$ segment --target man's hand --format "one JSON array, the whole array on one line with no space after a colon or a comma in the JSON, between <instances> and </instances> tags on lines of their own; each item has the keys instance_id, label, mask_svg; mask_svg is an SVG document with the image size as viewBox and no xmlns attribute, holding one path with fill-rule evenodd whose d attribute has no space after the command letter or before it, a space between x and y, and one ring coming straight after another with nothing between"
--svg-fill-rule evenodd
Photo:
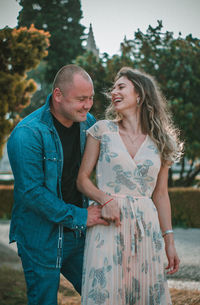
<instances>
[{"instance_id":1,"label":"man's hand","mask_svg":"<svg viewBox=\"0 0 200 305\"><path fill-rule=\"evenodd\" d=\"M102 210L101 206L96 206L92 205L87 208L88 214L87 223L87 227L91 227L98 224L108 226L109 224L106 220L102 219L101 210Z\"/></svg>"},{"instance_id":2,"label":"man's hand","mask_svg":"<svg viewBox=\"0 0 200 305\"><path fill-rule=\"evenodd\" d=\"M113 200L109 202L102 207L102 217L106 220L110 222L115 222L115 225L118 226L121 224L120 219L120 209L118 203L115 199L111 199Z\"/></svg>"}]
</instances>

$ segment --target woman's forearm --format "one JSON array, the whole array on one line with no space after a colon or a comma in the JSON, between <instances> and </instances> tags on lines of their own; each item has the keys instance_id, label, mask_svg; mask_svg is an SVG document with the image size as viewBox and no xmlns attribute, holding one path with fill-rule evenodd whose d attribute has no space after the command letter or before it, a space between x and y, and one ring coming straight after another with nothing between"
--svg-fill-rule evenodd
<instances>
[{"instance_id":1,"label":"woman's forearm","mask_svg":"<svg viewBox=\"0 0 200 305\"><path fill-rule=\"evenodd\" d=\"M171 208L168 192L153 195L153 200L158 212L158 216L160 224L161 229L163 233L168 230L172 230L171 212ZM164 239L166 240L173 241L173 234L167 234Z\"/></svg>"},{"instance_id":2,"label":"woman's forearm","mask_svg":"<svg viewBox=\"0 0 200 305\"><path fill-rule=\"evenodd\" d=\"M78 190L92 200L101 204L105 203L107 200L111 197L104 192L96 187L90 179L90 178L83 174L79 174L77 180L77 186Z\"/></svg>"}]
</instances>

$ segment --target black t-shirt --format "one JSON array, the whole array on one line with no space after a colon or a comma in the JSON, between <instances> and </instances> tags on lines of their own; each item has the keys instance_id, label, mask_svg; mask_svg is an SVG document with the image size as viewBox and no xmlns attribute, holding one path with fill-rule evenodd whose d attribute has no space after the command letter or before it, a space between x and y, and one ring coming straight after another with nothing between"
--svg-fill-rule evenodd
<instances>
[{"instance_id":1,"label":"black t-shirt","mask_svg":"<svg viewBox=\"0 0 200 305\"><path fill-rule=\"evenodd\" d=\"M63 200L67 203L73 204L77 206L82 207L82 195L77 189L76 185L76 181L81 160L80 145L80 127L79 123L74 122L71 127L68 128L63 125L53 116L54 125L59 135L62 144L63 150L63 155L64 159L62 177L61 184L61 188Z\"/></svg>"}]
</instances>

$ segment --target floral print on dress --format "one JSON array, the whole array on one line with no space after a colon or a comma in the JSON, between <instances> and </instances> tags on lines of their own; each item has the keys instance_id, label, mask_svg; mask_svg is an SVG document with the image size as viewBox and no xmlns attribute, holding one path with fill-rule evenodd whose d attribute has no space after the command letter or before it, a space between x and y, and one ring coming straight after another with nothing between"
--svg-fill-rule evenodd
<instances>
[{"instance_id":1,"label":"floral print on dress","mask_svg":"<svg viewBox=\"0 0 200 305\"><path fill-rule=\"evenodd\" d=\"M95 238L96 244L96 248L99 248L103 246L104 245L104 241L105 240L101 239L101 235L102 234L98 233Z\"/></svg>"},{"instance_id":2,"label":"floral print on dress","mask_svg":"<svg viewBox=\"0 0 200 305\"><path fill-rule=\"evenodd\" d=\"M158 282L151 286L151 284L149 288L150 301L150 305L158 305L162 304L162 296L164 295L165 291L164 280L162 274L158 275Z\"/></svg>"},{"instance_id":3,"label":"floral print on dress","mask_svg":"<svg viewBox=\"0 0 200 305\"><path fill-rule=\"evenodd\" d=\"M104 266L100 268L91 268L89 276L89 280L92 281L91 287L92 287L87 297L93 300L93 304L97 304L99 305L104 304L104 303L109 297L109 292L106 288L107 283L106 274L107 273L112 269L112 266L108 264L108 260L106 257L104 260Z\"/></svg>"},{"instance_id":4,"label":"floral print on dress","mask_svg":"<svg viewBox=\"0 0 200 305\"><path fill-rule=\"evenodd\" d=\"M163 252L164 246L159 223L157 210L151 198L155 187L161 164L160 155L155 144L148 135L145 141L134 158L131 158L125 146L121 140L117 123L105 120L97 122L87 132L100 141L100 154L96 168L98 188L104 191L115 199L120 208L120 217L121 225L117 228L113 222L108 226L97 225L87 229L83 269L82 294L82 305L171 305L171 300L165 274Z\"/></svg>"},{"instance_id":5,"label":"floral print on dress","mask_svg":"<svg viewBox=\"0 0 200 305\"><path fill-rule=\"evenodd\" d=\"M109 143L111 141L109 137L110 136L104 135L103 134L101 143L100 148L100 150L99 161L103 161L104 156L105 157L105 161L110 163L111 162L111 158L113 158L117 157L118 154L114 152L110 152Z\"/></svg>"},{"instance_id":6,"label":"floral print on dress","mask_svg":"<svg viewBox=\"0 0 200 305\"><path fill-rule=\"evenodd\" d=\"M155 154L158 154L159 153L158 148L154 145L148 145L150 146L146 146L151 150L153 150Z\"/></svg>"},{"instance_id":7,"label":"floral print on dress","mask_svg":"<svg viewBox=\"0 0 200 305\"><path fill-rule=\"evenodd\" d=\"M133 190L136 188L136 184L134 184L130 178L132 178L132 175L130 171L123 171L123 169L121 165L115 165L113 168L113 172L115 172L115 181L106 183L108 186L114 188L114 193L119 193L121 189L122 186L125 186L131 190Z\"/></svg>"},{"instance_id":8,"label":"floral print on dress","mask_svg":"<svg viewBox=\"0 0 200 305\"><path fill-rule=\"evenodd\" d=\"M124 241L124 237L122 233L120 232L119 234L115 236L115 240L117 245L117 250L115 254L113 256L113 261L115 264L116 265L122 265L123 252L125 248Z\"/></svg>"},{"instance_id":9,"label":"floral print on dress","mask_svg":"<svg viewBox=\"0 0 200 305\"><path fill-rule=\"evenodd\" d=\"M161 232L158 232L154 231L153 234L153 241L156 251L160 251L162 248L162 237Z\"/></svg>"},{"instance_id":10,"label":"floral print on dress","mask_svg":"<svg viewBox=\"0 0 200 305\"><path fill-rule=\"evenodd\" d=\"M148 273L149 269L149 264L147 260L146 259L144 263L142 263L142 270L140 270L146 274Z\"/></svg>"},{"instance_id":11,"label":"floral print on dress","mask_svg":"<svg viewBox=\"0 0 200 305\"><path fill-rule=\"evenodd\" d=\"M126 305L136 305L138 300L140 300L140 291L141 293L140 283L136 278L132 278L132 285L131 289L126 289Z\"/></svg>"},{"instance_id":12,"label":"floral print on dress","mask_svg":"<svg viewBox=\"0 0 200 305\"><path fill-rule=\"evenodd\" d=\"M148 173L150 166L154 165L153 164L152 161L148 160L144 160L146 161L142 164L138 164L137 167L134 172L134 179L138 182L139 186L139 191L141 195L145 196L146 192L148 188L148 183L152 181L153 179L153 177L149 176Z\"/></svg>"},{"instance_id":13,"label":"floral print on dress","mask_svg":"<svg viewBox=\"0 0 200 305\"><path fill-rule=\"evenodd\" d=\"M107 121L107 124L109 131L113 132L117 132L117 128L118 130L117 124L111 121Z\"/></svg>"}]
</instances>

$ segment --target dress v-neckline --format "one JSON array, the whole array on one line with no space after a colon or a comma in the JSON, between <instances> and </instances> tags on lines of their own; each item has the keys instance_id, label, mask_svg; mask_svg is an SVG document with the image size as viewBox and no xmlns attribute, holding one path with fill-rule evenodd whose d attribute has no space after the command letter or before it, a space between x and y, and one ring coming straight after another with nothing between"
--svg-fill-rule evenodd
<instances>
[{"instance_id":1,"label":"dress v-neckline","mask_svg":"<svg viewBox=\"0 0 200 305\"><path fill-rule=\"evenodd\" d=\"M141 144L136 152L137 153L133 156L135 157L132 157L127 148L127 147L124 142L121 136L119 130L119 126L117 122L117 133L124 148L132 161L137 165L136 162L136 158L138 154L139 153L146 142L148 137L148 134L146 135L144 140Z\"/></svg>"}]
</instances>

